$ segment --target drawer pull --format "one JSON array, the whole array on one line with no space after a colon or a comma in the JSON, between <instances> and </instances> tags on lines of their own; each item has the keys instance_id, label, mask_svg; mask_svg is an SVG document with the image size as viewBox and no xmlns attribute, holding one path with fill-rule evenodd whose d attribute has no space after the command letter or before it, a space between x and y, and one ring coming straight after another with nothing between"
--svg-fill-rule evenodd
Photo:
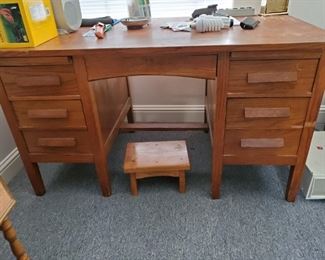
<instances>
[{"instance_id":1,"label":"drawer pull","mask_svg":"<svg viewBox=\"0 0 325 260\"><path fill-rule=\"evenodd\" d=\"M297 72L258 72L256 73L248 73L248 83L268 83L287 82L295 82L298 80L298 76Z\"/></svg>"},{"instance_id":2,"label":"drawer pull","mask_svg":"<svg viewBox=\"0 0 325 260\"><path fill-rule=\"evenodd\" d=\"M284 139L282 138L274 138L270 139L266 138L261 138L253 139L255 138L251 138L247 139L241 139L241 147L244 148L280 148L284 146Z\"/></svg>"},{"instance_id":3,"label":"drawer pull","mask_svg":"<svg viewBox=\"0 0 325 260\"><path fill-rule=\"evenodd\" d=\"M61 80L59 76L32 76L28 77L21 77L16 79L16 82L17 86L22 87L29 87L56 86L60 86L61 84Z\"/></svg>"},{"instance_id":4,"label":"drawer pull","mask_svg":"<svg viewBox=\"0 0 325 260\"><path fill-rule=\"evenodd\" d=\"M245 118L283 118L290 117L290 108L287 107L283 108L251 108L247 107L249 108L244 108Z\"/></svg>"},{"instance_id":5,"label":"drawer pull","mask_svg":"<svg viewBox=\"0 0 325 260\"><path fill-rule=\"evenodd\" d=\"M68 110L66 109L35 109L31 110L28 110L27 112L28 118L33 119L60 119L67 118L68 116Z\"/></svg>"},{"instance_id":6,"label":"drawer pull","mask_svg":"<svg viewBox=\"0 0 325 260\"><path fill-rule=\"evenodd\" d=\"M45 147L75 147L76 145L76 139L74 138L39 138L38 141L38 146Z\"/></svg>"}]
</instances>

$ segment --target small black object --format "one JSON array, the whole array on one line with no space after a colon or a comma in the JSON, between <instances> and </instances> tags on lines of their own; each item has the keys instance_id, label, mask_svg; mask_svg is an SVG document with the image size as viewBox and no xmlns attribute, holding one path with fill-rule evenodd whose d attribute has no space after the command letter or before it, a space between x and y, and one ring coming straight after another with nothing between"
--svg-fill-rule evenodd
<instances>
[{"instance_id":1,"label":"small black object","mask_svg":"<svg viewBox=\"0 0 325 260\"><path fill-rule=\"evenodd\" d=\"M246 30L250 30L255 28L260 22L259 20L256 20L250 17L248 17L244 19L240 24L241 28Z\"/></svg>"},{"instance_id":2,"label":"small black object","mask_svg":"<svg viewBox=\"0 0 325 260\"><path fill-rule=\"evenodd\" d=\"M88 19L83 18L82 21L81 27L90 27L98 23L99 22L103 23L104 24L109 24L113 25L114 23L113 19L109 16L105 16L105 17L92 18Z\"/></svg>"},{"instance_id":3,"label":"small black object","mask_svg":"<svg viewBox=\"0 0 325 260\"><path fill-rule=\"evenodd\" d=\"M234 19L230 19L230 27L233 27L234 25Z\"/></svg>"},{"instance_id":4,"label":"small black object","mask_svg":"<svg viewBox=\"0 0 325 260\"><path fill-rule=\"evenodd\" d=\"M193 19L203 14L212 15L217 11L217 6L219 5L215 4L213 5L209 5L207 8L195 9L193 13L192 12L192 17Z\"/></svg>"}]
</instances>

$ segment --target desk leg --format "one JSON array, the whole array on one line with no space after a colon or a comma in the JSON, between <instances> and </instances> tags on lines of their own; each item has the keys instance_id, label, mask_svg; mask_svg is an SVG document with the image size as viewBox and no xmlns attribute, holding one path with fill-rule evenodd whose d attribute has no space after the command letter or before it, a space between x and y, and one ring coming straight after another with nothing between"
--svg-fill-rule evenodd
<instances>
[{"instance_id":1,"label":"desk leg","mask_svg":"<svg viewBox=\"0 0 325 260\"><path fill-rule=\"evenodd\" d=\"M290 173L287 186L286 197L287 201L294 202L297 194L300 188L300 184L304 173L305 164L309 151L316 123L319 110L324 92L325 84L321 84L325 81L325 59L324 54L320 61L315 81L313 86L314 90L310 101L308 110L303 131L300 139L300 143L297 154L297 160L296 165L291 167Z\"/></svg>"},{"instance_id":2,"label":"desk leg","mask_svg":"<svg viewBox=\"0 0 325 260\"><path fill-rule=\"evenodd\" d=\"M72 58L75 70L77 76L77 80L80 92L80 96L83 104L84 113L88 127L89 136L93 151L94 157L94 161L96 169L96 173L98 178L103 196L107 197L111 195L111 185L106 155L107 153L104 147L105 141L102 137L100 122L99 116L96 104L96 98L93 90L90 86L88 82L86 65L83 56L76 56Z\"/></svg>"},{"instance_id":3,"label":"desk leg","mask_svg":"<svg viewBox=\"0 0 325 260\"><path fill-rule=\"evenodd\" d=\"M9 218L6 218L3 222L0 227L0 229L2 229L5 238L10 244L11 249L17 260L28 260L30 259L27 254L25 249L21 242L17 238L16 232Z\"/></svg>"},{"instance_id":4,"label":"desk leg","mask_svg":"<svg viewBox=\"0 0 325 260\"><path fill-rule=\"evenodd\" d=\"M129 79L130 78L126 77L127 89L128 93L128 97L129 97L131 101L131 105L129 110L127 114L127 119L128 123L134 123L133 111L132 104L131 92L130 87Z\"/></svg>"},{"instance_id":5,"label":"desk leg","mask_svg":"<svg viewBox=\"0 0 325 260\"><path fill-rule=\"evenodd\" d=\"M110 175L109 173L107 161L104 155L99 158L96 158L95 161L96 172L98 179L99 180L102 193L103 196L106 197L111 196L112 192L111 187Z\"/></svg>"},{"instance_id":6,"label":"desk leg","mask_svg":"<svg viewBox=\"0 0 325 260\"><path fill-rule=\"evenodd\" d=\"M219 199L220 197L220 190L222 175L223 167L222 158L218 158L217 151L213 151L212 154L212 188L211 186L212 192L212 199ZM217 149L212 149L215 150Z\"/></svg>"},{"instance_id":7,"label":"desk leg","mask_svg":"<svg viewBox=\"0 0 325 260\"><path fill-rule=\"evenodd\" d=\"M212 142L212 184L211 188L212 192L212 198L217 200L220 196L220 188L222 176L223 166L223 159L224 139L226 115L227 91L228 84L229 70L229 59L230 53L220 53L218 56L217 74L218 76L215 81L213 88L214 93L213 97L216 107L213 120L212 121L214 125L213 127Z\"/></svg>"},{"instance_id":8,"label":"desk leg","mask_svg":"<svg viewBox=\"0 0 325 260\"><path fill-rule=\"evenodd\" d=\"M207 105L208 89L208 80L205 80L205 94L204 99L205 97L205 102L204 117L204 123L208 123L207 116Z\"/></svg>"},{"instance_id":9,"label":"desk leg","mask_svg":"<svg viewBox=\"0 0 325 260\"><path fill-rule=\"evenodd\" d=\"M127 114L127 119L128 123L134 123L133 111L132 106L132 104Z\"/></svg>"},{"instance_id":10,"label":"desk leg","mask_svg":"<svg viewBox=\"0 0 325 260\"><path fill-rule=\"evenodd\" d=\"M311 127L305 127L302 134L297 154L297 161L295 165L290 167L290 172L287 185L286 196L286 200L289 202L294 202L299 191L302 178L304 173L305 165L309 151L314 130L314 125L310 123ZM314 123L316 120L317 113L314 113ZM321 100L317 100L319 105L320 105ZM322 98L322 95L320 95L320 99ZM308 125L307 123L304 124Z\"/></svg>"},{"instance_id":11,"label":"desk leg","mask_svg":"<svg viewBox=\"0 0 325 260\"><path fill-rule=\"evenodd\" d=\"M29 152L25 140L21 131L19 131L19 126L16 117L15 113L10 102L7 97L5 90L0 79L0 101L2 108L5 113L6 118L12 133L15 139L16 144L19 150L20 155L25 167L27 174L32 185L34 190L35 194L39 196L43 195L45 193L45 189L44 185L37 163L32 163L29 157Z\"/></svg>"},{"instance_id":12,"label":"desk leg","mask_svg":"<svg viewBox=\"0 0 325 260\"><path fill-rule=\"evenodd\" d=\"M295 166L291 166L290 169L288 181L287 185L286 196L287 201L292 202L294 202L296 197L296 194L292 194L294 193L292 188L291 186L293 185L293 181L295 174L296 168Z\"/></svg>"},{"instance_id":13,"label":"desk leg","mask_svg":"<svg viewBox=\"0 0 325 260\"><path fill-rule=\"evenodd\" d=\"M33 163L29 161L23 160L26 171L29 179L31 183L35 193L37 196L41 196L45 194L45 188L41 174L37 163Z\"/></svg>"}]
</instances>

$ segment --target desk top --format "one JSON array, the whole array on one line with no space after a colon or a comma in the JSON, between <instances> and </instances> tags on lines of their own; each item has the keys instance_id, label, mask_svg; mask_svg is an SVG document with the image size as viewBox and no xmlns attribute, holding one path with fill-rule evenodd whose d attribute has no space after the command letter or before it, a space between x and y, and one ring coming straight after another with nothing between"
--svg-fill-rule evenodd
<instances>
[{"instance_id":1,"label":"desk top","mask_svg":"<svg viewBox=\"0 0 325 260\"><path fill-rule=\"evenodd\" d=\"M289 49L310 48L325 49L325 31L314 26L289 16L276 16L272 17L257 17L261 22L257 28L253 30L243 30L238 26L218 32L200 33L195 31L189 32L174 32L165 29L161 29L160 25L176 21L184 21L187 19L175 18L152 19L151 25L140 30L133 30L129 31L121 24L114 26L113 30L106 33L105 39L97 40L96 37L83 37L82 34L86 32L89 28L82 28L75 33L68 35L55 38L35 48L13 49L0 49L0 56L37 56L41 55L50 56L55 52L55 56L84 54L86 50L92 52L100 50L115 51L113 52L133 51L130 49L136 49L137 53L163 50L186 51L195 52L196 50L201 52L234 51L246 51L260 49L258 50Z\"/></svg>"}]
</instances>

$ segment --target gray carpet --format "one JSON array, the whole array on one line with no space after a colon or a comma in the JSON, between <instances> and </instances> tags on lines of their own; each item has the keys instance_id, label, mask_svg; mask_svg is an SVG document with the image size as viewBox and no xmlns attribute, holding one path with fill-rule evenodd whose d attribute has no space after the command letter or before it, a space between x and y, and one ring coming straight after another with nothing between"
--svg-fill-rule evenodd
<instances>
[{"instance_id":1,"label":"gray carpet","mask_svg":"<svg viewBox=\"0 0 325 260\"><path fill-rule=\"evenodd\" d=\"M42 197L35 197L24 173L19 174L9 185L17 201L17 205L10 215L20 238L24 243L32 259L46 260L51 259L155 259L325 259L325 209L323 201L305 201L301 193L294 204L284 201L284 193L288 171L287 167L237 166L225 167L222 186L222 199L213 201L210 197L210 157L211 153L208 134L195 132L165 133L148 133L121 134L115 144L109 160L113 182L113 195L109 198L101 197L93 165L78 165L48 164L40 165L47 189L46 195ZM186 138L193 170L187 173L187 192L183 194L178 193L177 180L172 178L145 179L139 182L139 196L135 198L130 195L128 177L122 173L122 164L127 141L177 140ZM13 259L7 243L0 237L0 260Z\"/></svg>"}]
</instances>

